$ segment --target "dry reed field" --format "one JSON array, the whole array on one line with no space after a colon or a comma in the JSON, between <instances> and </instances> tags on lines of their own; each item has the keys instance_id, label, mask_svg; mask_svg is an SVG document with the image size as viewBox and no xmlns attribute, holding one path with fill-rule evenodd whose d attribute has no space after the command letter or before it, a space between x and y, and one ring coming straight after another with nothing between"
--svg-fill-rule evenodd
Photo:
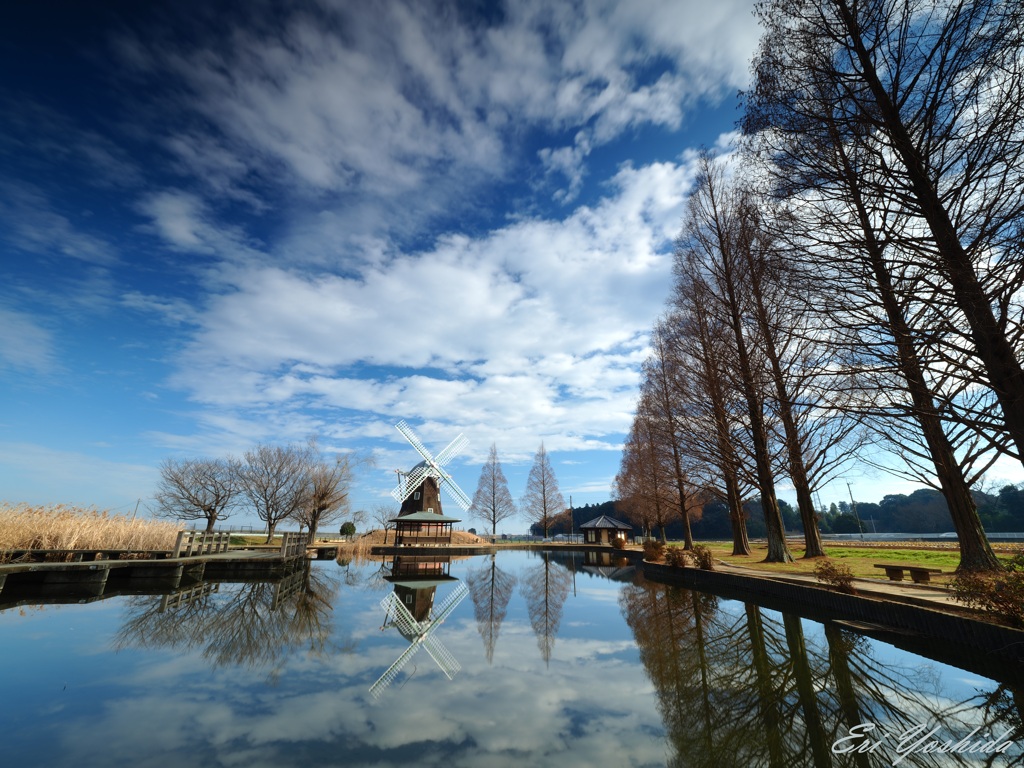
<instances>
[{"instance_id":1,"label":"dry reed field","mask_svg":"<svg viewBox=\"0 0 1024 768\"><path fill-rule=\"evenodd\" d=\"M113 549L166 550L173 549L180 523L152 520L112 514L93 508L85 509L66 505L36 506L24 504L12 505L0 501L0 550L25 549Z\"/></svg>"}]
</instances>

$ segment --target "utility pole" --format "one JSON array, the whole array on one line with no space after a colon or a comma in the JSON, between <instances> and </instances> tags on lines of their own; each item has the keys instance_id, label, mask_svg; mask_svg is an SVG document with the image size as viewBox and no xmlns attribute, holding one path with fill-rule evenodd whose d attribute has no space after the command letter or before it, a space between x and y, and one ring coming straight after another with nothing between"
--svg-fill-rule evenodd
<instances>
[{"instance_id":1,"label":"utility pole","mask_svg":"<svg viewBox=\"0 0 1024 768\"><path fill-rule=\"evenodd\" d=\"M858 526L858 530L860 533L860 537L863 541L864 537L863 527L856 509L856 504L854 500L849 482L847 482L848 492L850 496L851 504L851 510L855 517Z\"/></svg>"},{"instance_id":2,"label":"utility pole","mask_svg":"<svg viewBox=\"0 0 1024 768\"><path fill-rule=\"evenodd\" d=\"M569 509L570 523L569 539L570 543L574 543L574 537L575 533L574 528L574 523L573 508L572 497L570 493L569 503L570 503Z\"/></svg>"}]
</instances>

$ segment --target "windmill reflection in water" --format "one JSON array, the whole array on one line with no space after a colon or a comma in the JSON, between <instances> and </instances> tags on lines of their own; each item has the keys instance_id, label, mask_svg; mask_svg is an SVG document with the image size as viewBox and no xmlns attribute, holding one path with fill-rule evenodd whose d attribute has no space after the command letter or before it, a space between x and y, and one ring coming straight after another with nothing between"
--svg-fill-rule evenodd
<instances>
[{"instance_id":1,"label":"windmill reflection in water","mask_svg":"<svg viewBox=\"0 0 1024 768\"><path fill-rule=\"evenodd\" d=\"M437 555L396 555L393 560L390 575L384 578L394 584L394 590L379 603L385 614L382 631L395 627L410 645L368 690L376 699L390 685L422 646L450 681L462 667L448 650L433 634L469 593L465 584L449 574L450 557ZM438 606L434 602L437 587L455 583L454 588Z\"/></svg>"}]
</instances>

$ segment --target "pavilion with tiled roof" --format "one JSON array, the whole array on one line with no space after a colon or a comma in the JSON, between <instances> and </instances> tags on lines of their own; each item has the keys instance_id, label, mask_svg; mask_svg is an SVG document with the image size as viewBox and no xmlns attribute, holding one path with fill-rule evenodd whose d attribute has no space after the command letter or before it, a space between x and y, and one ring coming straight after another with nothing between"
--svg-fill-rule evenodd
<instances>
[{"instance_id":1,"label":"pavilion with tiled roof","mask_svg":"<svg viewBox=\"0 0 1024 768\"><path fill-rule=\"evenodd\" d=\"M632 526L605 515L603 515L579 526L584 535L584 542L590 544L597 544L610 545L614 539L626 539L632 530Z\"/></svg>"}]
</instances>

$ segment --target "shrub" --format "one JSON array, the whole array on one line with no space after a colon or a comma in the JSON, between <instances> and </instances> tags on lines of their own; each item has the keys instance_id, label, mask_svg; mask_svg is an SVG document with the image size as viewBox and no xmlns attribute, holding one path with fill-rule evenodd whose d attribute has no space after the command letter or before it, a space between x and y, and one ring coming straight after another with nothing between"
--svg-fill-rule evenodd
<instances>
[{"instance_id":1,"label":"shrub","mask_svg":"<svg viewBox=\"0 0 1024 768\"><path fill-rule=\"evenodd\" d=\"M715 570L713 553L709 548L703 545L695 545L692 554L696 563L698 568L710 571Z\"/></svg>"},{"instance_id":2,"label":"shrub","mask_svg":"<svg viewBox=\"0 0 1024 768\"><path fill-rule=\"evenodd\" d=\"M830 559L823 559L816 564L814 568L815 575L818 580L839 592L850 594L856 594L856 590L853 585L854 576L850 566L844 563L835 562Z\"/></svg>"},{"instance_id":3,"label":"shrub","mask_svg":"<svg viewBox=\"0 0 1024 768\"><path fill-rule=\"evenodd\" d=\"M351 521L345 521L340 527L340 534L343 536L353 536L356 532L356 528L355 524Z\"/></svg>"},{"instance_id":4,"label":"shrub","mask_svg":"<svg viewBox=\"0 0 1024 768\"><path fill-rule=\"evenodd\" d=\"M988 612L1017 627L1024 627L1024 554L1019 554L1009 561L1006 571L994 574L965 572L957 574L951 582L953 599L967 606Z\"/></svg>"},{"instance_id":5,"label":"shrub","mask_svg":"<svg viewBox=\"0 0 1024 768\"><path fill-rule=\"evenodd\" d=\"M667 565L678 568L682 568L686 567L691 557L691 553L680 547L668 547L665 552L665 561Z\"/></svg>"},{"instance_id":6,"label":"shrub","mask_svg":"<svg viewBox=\"0 0 1024 768\"><path fill-rule=\"evenodd\" d=\"M663 559L665 551L665 545L661 541L653 540L646 540L643 545L644 559L651 562L657 562Z\"/></svg>"},{"instance_id":7,"label":"shrub","mask_svg":"<svg viewBox=\"0 0 1024 768\"><path fill-rule=\"evenodd\" d=\"M611 541L611 546L616 549L623 550L626 546L626 542L624 538L618 537L614 537Z\"/></svg>"}]
</instances>

